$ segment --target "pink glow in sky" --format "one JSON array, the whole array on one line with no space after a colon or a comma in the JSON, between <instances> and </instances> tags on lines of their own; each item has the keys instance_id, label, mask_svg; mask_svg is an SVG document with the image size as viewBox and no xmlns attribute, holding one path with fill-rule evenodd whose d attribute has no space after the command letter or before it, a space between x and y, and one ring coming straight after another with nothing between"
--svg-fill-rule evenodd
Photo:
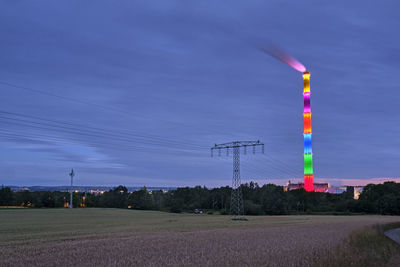
<instances>
[{"instance_id":1,"label":"pink glow in sky","mask_svg":"<svg viewBox=\"0 0 400 267\"><path fill-rule=\"evenodd\" d=\"M364 186L368 184L381 184L385 182L392 181L399 183L400 183L400 177L380 177L382 178L376 177L378 178L367 178L363 179L349 178L318 178L318 182L328 182L333 185L337 186L341 185L356 186Z\"/></svg>"},{"instance_id":2,"label":"pink glow in sky","mask_svg":"<svg viewBox=\"0 0 400 267\"><path fill-rule=\"evenodd\" d=\"M260 47L260 50L279 60L284 63L285 63L300 72L305 72L306 70L305 66L282 49L276 46L272 45L265 45L267 46Z\"/></svg>"}]
</instances>

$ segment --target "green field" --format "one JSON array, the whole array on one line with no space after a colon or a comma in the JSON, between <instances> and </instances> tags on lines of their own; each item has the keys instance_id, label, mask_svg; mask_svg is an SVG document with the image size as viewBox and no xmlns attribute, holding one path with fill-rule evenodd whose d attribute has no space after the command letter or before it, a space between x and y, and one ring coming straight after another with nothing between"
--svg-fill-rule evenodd
<instances>
[{"instance_id":1,"label":"green field","mask_svg":"<svg viewBox=\"0 0 400 267\"><path fill-rule=\"evenodd\" d=\"M151 265L156 263L162 265L201 265L205 262L209 265L261 265L273 263L277 261L288 264L307 264L315 259L319 252L335 247L354 230L366 226L400 221L399 216L249 216L247 221L232 221L229 216L215 215L176 214L152 211L144 211L120 209L88 209L10 209L0 210L0 265L12 266L19 265L70 265L70 263L85 265Z\"/></svg>"}]
</instances>

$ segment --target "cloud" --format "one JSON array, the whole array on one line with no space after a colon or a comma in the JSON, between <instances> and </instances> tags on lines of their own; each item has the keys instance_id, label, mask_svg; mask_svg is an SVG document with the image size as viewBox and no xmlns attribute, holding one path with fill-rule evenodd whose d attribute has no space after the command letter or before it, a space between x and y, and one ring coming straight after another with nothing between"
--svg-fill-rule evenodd
<instances>
[{"instance_id":1,"label":"cloud","mask_svg":"<svg viewBox=\"0 0 400 267\"><path fill-rule=\"evenodd\" d=\"M80 100L74 102L1 85L3 110L104 129L100 134L90 135L85 127L73 131L59 128L55 131L24 126L12 126L0 118L1 130L9 134L50 135L70 145L53 142L48 138L27 138L1 139L1 146L7 146L7 152L0 152L0 157L9 159L4 168L21 168L12 175L23 185L32 181L25 175L34 171L47 183L64 183L63 168L76 164L85 169L85 180L100 184L115 183L131 183L188 184L210 184L231 179L231 158L224 162L209 158L209 149L213 144L239 140L262 140L266 145L266 153L272 160L264 158L243 160L243 178L286 182L289 177L302 177L302 77L274 59L262 55L251 44L256 40L268 39L284 47L303 62L311 72L313 143L316 177L338 177L360 179L398 175L400 155L396 149L400 144L397 137L400 130L397 108L400 97L397 87L400 81L395 68L400 38L392 34L399 28L397 0L382 3L354 1L345 5L336 2L328 4L313 3L313 9L303 3L284 3L277 1L246 3L235 1L228 6L211 1L198 3L184 3L177 1L160 1L154 4L124 1L111 4L106 1L97 1L96 6L78 1L46 3L8 1L0 11L0 30L2 34L0 80ZM125 133L131 141L122 141L109 133ZM22 155L25 162L40 162L37 167L20 163ZM23 148L26 153L10 153L13 149ZM144 135L146 140L134 137L133 133ZM8 184L15 180L3 180Z\"/></svg>"}]
</instances>

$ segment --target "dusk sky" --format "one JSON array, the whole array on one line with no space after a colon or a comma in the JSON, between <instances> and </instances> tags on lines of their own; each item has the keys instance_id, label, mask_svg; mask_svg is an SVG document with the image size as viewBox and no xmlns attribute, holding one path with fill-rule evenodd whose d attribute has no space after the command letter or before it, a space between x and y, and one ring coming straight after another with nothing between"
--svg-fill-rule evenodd
<instances>
[{"instance_id":1,"label":"dusk sky","mask_svg":"<svg viewBox=\"0 0 400 267\"><path fill-rule=\"evenodd\" d=\"M210 157L210 148L215 144L241 140L259 140L265 144L265 153L242 155L241 170L242 182L275 183L298 182L303 180L303 83L302 74L258 49L272 43L280 47L304 64L311 73L311 95L314 165L314 181L335 184L363 184L395 179L400 176L400 29L400 1L281 1L73 1L1 1L0 3L0 185L65 185L69 183L69 171L74 168L76 185L177 186L205 185L209 187L231 185L232 173L232 154Z\"/></svg>"}]
</instances>

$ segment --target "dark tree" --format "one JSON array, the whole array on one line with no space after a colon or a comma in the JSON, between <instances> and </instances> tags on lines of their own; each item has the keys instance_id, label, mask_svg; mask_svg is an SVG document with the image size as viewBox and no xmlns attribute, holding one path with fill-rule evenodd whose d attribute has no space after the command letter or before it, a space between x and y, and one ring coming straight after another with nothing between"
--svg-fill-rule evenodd
<instances>
[{"instance_id":1,"label":"dark tree","mask_svg":"<svg viewBox=\"0 0 400 267\"><path fill-rule=\"evenodd\" d=\"M11 206L13 203L13 193L9 187L2 187L0 190L0 206Z\"/></svg>"}]
</instances>

